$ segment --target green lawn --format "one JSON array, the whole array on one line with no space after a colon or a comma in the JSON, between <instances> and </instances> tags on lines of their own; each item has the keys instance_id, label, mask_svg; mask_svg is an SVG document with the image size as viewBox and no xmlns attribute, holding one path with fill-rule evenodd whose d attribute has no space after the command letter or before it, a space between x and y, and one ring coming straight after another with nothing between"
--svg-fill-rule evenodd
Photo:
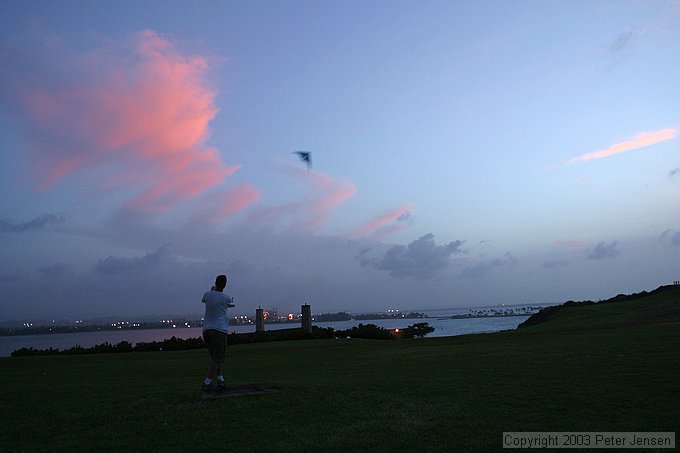
<instances>
[{"instance_id":1,"label":"green lawn","mask_svg":"<svg viewBox=\"0 0 680 453\"><path fill-rule=\"evenodd\" d=\"M201 400L198 390L208 361L205 350L165 352L8 358L0 359L0 398L4 422L0 424L0 451L216 451L489 451L501 449L502 431L679 431L680 421L680 325L672 323L583 330L550 330L543 326L493 334L407 340L318 340L263 343L229 347L227 370L228 382L235 384L259 383L280 387L280 393Z\"/></svg>"}]
</instances>

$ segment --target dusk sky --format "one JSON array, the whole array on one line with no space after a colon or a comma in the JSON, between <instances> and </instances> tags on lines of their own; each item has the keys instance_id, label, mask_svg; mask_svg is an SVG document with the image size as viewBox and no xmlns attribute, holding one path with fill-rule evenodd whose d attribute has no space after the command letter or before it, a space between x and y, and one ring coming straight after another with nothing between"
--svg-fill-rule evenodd
<instances>
[{"instance_id":1,"label":"dusk sky","mask_svg":"<svg viewBox=\"0 0 680 453\"><path fill-rule=\"evenodd\" d=\"M219 273L227 273L236 313L253 314L258 306L292 312L308 302L314 312L406 310L597 299L654 288L680 279L680 1L573 0L565 1L134 1L7 1L0 3L0 247L0 319L78 319L105 316L202 313L201 297ZM311 151L311 169L293 152Z\"/></svg>"}]
</instances>

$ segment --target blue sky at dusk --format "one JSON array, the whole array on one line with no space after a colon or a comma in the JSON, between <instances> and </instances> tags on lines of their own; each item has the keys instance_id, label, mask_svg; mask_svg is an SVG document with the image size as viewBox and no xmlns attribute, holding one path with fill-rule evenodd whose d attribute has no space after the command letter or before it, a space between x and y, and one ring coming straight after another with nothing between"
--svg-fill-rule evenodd
<instances>
[{"instance_id":1,"label":"blue sky at dusk","mask_svg":"<svg viewBox=\"0 0 680 453\"><path fill-rule=\"evenodd\" d=\"M0 6L0 245L0 321L25 318L85 318L94 316L201 313L200 297L220 272L228 274L238 313L252 314L257 306L294 310L309 302L314 312L436 308L596 299L648 289L680 279L680 3L674 1L235 1L3 2ZM313 153L310 169L293 152L300 149Z\"/></svg>"}]
</instances>

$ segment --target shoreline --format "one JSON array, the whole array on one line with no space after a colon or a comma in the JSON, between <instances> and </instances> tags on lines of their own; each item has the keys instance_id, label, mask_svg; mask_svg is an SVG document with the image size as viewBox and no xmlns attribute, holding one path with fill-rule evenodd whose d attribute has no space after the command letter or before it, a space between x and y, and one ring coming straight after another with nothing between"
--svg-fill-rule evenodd
<instances>
[{"instance_id":1,"label":"shoreline","mask_svg":"<svg viewBox=\"0 0 680 453\"><path fill-rule=\"evenodd\" d=\"M203 326L192 323L190 326L172 327L156 326L122 327L118 328L105 326L94 326L90 327L86 326L75 328L68 326L56 326L46 331L41 330L31 331L29 327L20 330L8 329L0 329L0 338L5 337L33 336L44 335L74 334L100 332L124 332L161 331L184 331L187 329L201 328ZM353 321L361 323L364 321L401 321L424 320L423 322L427 322L427 320L445 320L499 318L529 316L527 313L509 313L507 314L493 314L485 315L475 314L463 315L441 316L399 317L353 318L347 320L339 320L333 321L329 320L319 321L313 320L313 322L321 323L325 324L330 323L337 323ZM281 326L300 325L300 320L295 321L265 322L265 326ZM231 324L230 322L230 327L254 327L255 323L241 323ZM11 334L6 332L11 330Z\"/></svg>"},{"instance_id":2,"label":"shoreline","mask_svg":"<svg viewBox=\"0 0 680 453\"><path fill-rule=\"evenodd\" d=\"M41 335L17 335L0 337L0 357L8 357L14 350L25 348L47 349L51 347L59 349L70 348L77 345L84 347L88 347L107 342L114 344L124 341L132 343L158 341L174 336L182 339L197 337L202 335L202 327L191 328L127 330L80 332L76 335L69 333ZM485 333L516 328L526 317L500 317L456 319L447 319L427 318L419 320L377 320L369 322L350 321L340 322L318 322L313 325L323 328L331 327L337 330L345 330L359 324L373 324L386 329L404 328L415 322L426 322L436 330L427 337L454 336L475 333ZM255 326L236 326L230 329L230 333L246 334L255 331ZM291 324L267 324L266 331L292 328Z\"/></svg>"}]
</instances>

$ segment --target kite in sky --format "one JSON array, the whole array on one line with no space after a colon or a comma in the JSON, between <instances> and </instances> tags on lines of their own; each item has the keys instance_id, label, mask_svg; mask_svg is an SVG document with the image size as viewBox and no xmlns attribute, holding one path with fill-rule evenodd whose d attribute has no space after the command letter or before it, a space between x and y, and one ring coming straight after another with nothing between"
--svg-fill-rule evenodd
<instances>
[{"instance_id":1,"label":"kite in sky","mask_svg":"<svg viewBox=\"0 0 680 453\"><path fill-rule=\"evenodd\" d=\"M311 152L303 151L295 151L293 153L298 155L301 161L305 162L306 164L308 169L310 169L312 164L311 157Z\"/></svg>"}]
</instances>

